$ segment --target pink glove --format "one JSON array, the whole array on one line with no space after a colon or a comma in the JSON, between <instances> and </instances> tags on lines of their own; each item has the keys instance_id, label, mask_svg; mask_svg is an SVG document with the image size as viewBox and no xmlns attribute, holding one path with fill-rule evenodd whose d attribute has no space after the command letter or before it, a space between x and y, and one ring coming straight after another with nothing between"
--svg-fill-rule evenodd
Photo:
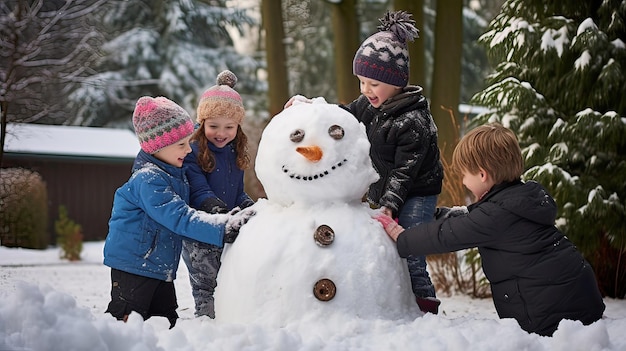
<instances>
[{"instance_id":1,"label":"pink glove","mask_svg":"<svg viewBox=\"0 0 626 351\"><path fill-rule=\"evenodd\" d=\"M378 214L373 218L376 220L386 229L388 225L392 222L394 222L394 219L386 215L382 214Z\"/></svg>"}]
</instances>

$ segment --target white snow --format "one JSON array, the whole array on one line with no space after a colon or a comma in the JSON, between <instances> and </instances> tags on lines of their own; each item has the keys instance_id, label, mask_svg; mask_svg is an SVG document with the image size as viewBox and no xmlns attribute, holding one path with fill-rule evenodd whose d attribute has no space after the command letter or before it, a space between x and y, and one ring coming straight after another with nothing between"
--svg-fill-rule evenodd
<instances>
[{"instance_id":1,"label":"white snow","mask_svg":"<svg viewBox=\"0 0 626 351\"><path fill-rule=\"evenodd\" d=\"M613 46L619 49L624 49L626 48L626 44L620 39L618 38L614 40L611 43Z\"/></svg>"},{"instance_id":2,"label":"white snow","mask_svg":"<svg viewBox=\"0 0 626 351\"><path fill-rule=\"evenodd\" d=\"M566 156L567 156L569 149L566 143L564 142L559 142L561 143L556 143L552 145L550 149L550 153L552 158L555 162Z\"/></svg>"},{"instance_id":3,"label":"white snow","mask_svg":"<svg viewBox=\"0 0 626 351\"><path fill-rule=\"evenodd\" d=\"M578 27L576 35L577 36L581 35L584 31L588 30L597 31L598 29L592 18L588 18L583 21L582 21Z\"/></svg>"},{"instance_id":4,"label":"white snow","mask_svg":"<svg viewBox=\"0 0 626 351\"><path fill-rule=\"evenodd\" d=\"M394 245L371 215L373 211L355 199L376 177L366 154L369 143L363 143L363 127L330 107L312 105L310 109L292 106L288 115L275 116L260 142L271 144L260 147L256 170L269 195L252 206L258 212L243 228L235 244L226 246L216 292L216 319L194 318L194 305L186 265L180 264L175 283L178 298L180 319L171 331L167 319L156 316L144 322L138 313L132 313L127 323L118 321L105 311L110 299L110 269L102 264L104 242L85 242L79 263L60 260L60 249L34 250L0 247L0 350L135 350L340 350L427 350L431 351L492 350L626 350L626 300L605 299L607 308L603 319L588 326L574 321L563 320L552 338L524 332L514 319L498 319L491 299L478 300L459 295L439 296L442 301L439 315L422 314L412 302L405 262L398 257ZM337 292L329 301L316 301L313 284L317 278L329 278L336 284ZM313 231L325 223L335 230L334 242L325 247L314 242ZM293 147L302 157L301 146L316 150L319 157L308 156L310 162L297 158ZM322 178L301 179L305 176L320 175L320 168L329 170ZM546 165L539 171L554 171L558 167ZM343 128L343 138L338 136L337 127Z\"/></svg>"},{"instance_id":5,"label":"white snow","mask_svg":"<svg viewBox=\"0 0 626 351\"><path fill-rule=\"evenodd\" d=\"M575 62L575 69L578 70L584 70L589 64L591 60L591 56L588 50L584 50L581 55Z\"/></svg>"},{"instance_id":6,"label":"white snow","mask_svg":"<svg viewBox=\"0 0 626 351\"><path fill-rule=\"evenodd\" d=\"M566 26L562 26L559 30L551 29L547 29L545 33L542 36L540 47L544 52L550 49L555 49L557 53L558 57L561 57L564 49L570 42L568 36L568 31Z\"/></svg>"},{"instance_id":7,"label":"white snow","mask_svg":"<svg viewBox=\"0 0 626 351\"><path fill-rule=\"evenodd\" d=\"M91 157L110 157L135 158L140 149L138 139L132 131L125 129L119 129L92 127L66 126L30 124L8 124L5 145L5 152L38 154L55 155L69 155Z\"/></svg>"},{"instance_id":8,"label":"white snow","mask_svg":"<svg viewBox=\"0 0 626 351\"><path fill-rule=\"evenodd\" d=\"M512 18L508 26L502 29L501 31L494 33L493 37L489 45L492 48L507 39L508 36L517 33L517 35L512 40L513 47L520 47L524 44L525 40L524 32L527 31L530 33L534 32L533 26L526 21L522 19L518 18ZM488 33L484 35L492 33L493 31Z\"/></svg>"},{"instance_id":9,"label":"white snow","mask_svg":"<svg viewBox=\"0 0 626 351\"><path fill-rule=\"evenodd\" d=\"M527 160L532 158L533 157L536 150L540 149L541 146L537 143L533 143L523 149L523 153L525 156L525 157Z\"/></svg>"},{"instance_id":10,"label":"white snow","mask_svg":"<svg viewBox=\"0 0 626 351\"><path fill-rule=\"evenodd\" d=\"M144 322L138 314L133 313L126 324L104 313L110 298L110 269L102 264L102 242L88 242L84 244L81 262L70 262L59 259L60 249L36 250L0 247L0 350L46 350L51 351L80 350L109 351L126 350L308 350L411 350L427 349L431 351L496 350L593 350L616 351L626 349L626 300L604 299L607 306L604 319L586 327L577 322L564 321L551 339L522 331L514 320L498 320L491 299L471 299L465 296L439 296L442 302L439 315L427 315L403 321L328 318L324 320L295 321L282 328L269 327L262 323L223 323L203 317L193 318L193 299L185 265L181 263L175 284L179 302L179 320L175 328L168 330L169 324L165 318L154 317ZM269 242L258 250L266 249L273 244Z\"/></svg>"},{"instance_id":11,"label":"white snow","mask_svg":"<svg viewBox=\"0 0 626 351\"><path fill-rule=\"evenodd\" d=\"M567 125L567 122L560 118L557 118L557 119L553 125L548 135L548 137L553 137L555 133L561 133Z\"/></svg>"}]
</instances>

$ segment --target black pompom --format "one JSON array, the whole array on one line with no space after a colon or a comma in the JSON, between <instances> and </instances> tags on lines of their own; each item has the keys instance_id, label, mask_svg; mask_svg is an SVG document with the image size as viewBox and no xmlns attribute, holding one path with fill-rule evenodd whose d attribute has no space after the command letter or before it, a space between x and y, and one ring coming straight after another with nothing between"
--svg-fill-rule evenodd
<instances>
[{"instance_id":1,"label":"black pompom","mask_svg":"<svg viewBox=\"0 0 626 351\"><path fill-rule=\"evenodd\" d=\"M398 11L392 12L388 11L383 18L378 19L382 23L378 28L379 31L388 31L393 33L401 42L406 43L409 41L414 41L414 39L419 37L419 31L415 25L415 21L411 17L410 13L403 11Z\"/></svg>"}]
</instances>

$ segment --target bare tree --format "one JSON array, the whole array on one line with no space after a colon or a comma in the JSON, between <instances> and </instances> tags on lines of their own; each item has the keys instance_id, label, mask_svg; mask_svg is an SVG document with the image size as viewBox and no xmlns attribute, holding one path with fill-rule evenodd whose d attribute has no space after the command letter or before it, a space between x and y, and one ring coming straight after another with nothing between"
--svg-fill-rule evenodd
<instances>
[{"instance_id":1,"label":"bare tree","mask_svg":"<svg viewBox=\"0 0 626 351\"><path fill-rule=\"evenodd\" d=\"M347 1L335 2L329 1L332 9L332 26L334 30L334 49L335 69L337 80L337 96L340 103L346 104L359 97L359 90L352 72L352 60L356 51L359 47L359 23L357 18L356 5L356 0L345 0Z\"/></svg>"},{"instance_id":2,"label":"bare tree","mask_svg":"<svg viewBox=\"0 0 626 351\"><path fill-rule=\"evenodd\" d=\"M72 89L74 84L90 74L90 62L96 57L98 44L101 38L97 30L89 24L89 16L107 1L105 0L10 0L0 2L0 165L3 158L7 123L27 123L40 121L55 122L63 121L68 115L65 98Z\"/></svg>"},{"instance_id":3,"label":"bare tree","mask_svg":"<svg viewBox=\"0 0 626 351\"><path fill-rule=\"evenodd\" d=\"M429 96L426 81L425 55L426 51L425 42L422 32L424 28L424 0L394 0L393 4L396 10L403 10L412 14L417 27L420 31L420 37L413 42L408 43L409 47L410 67L409 83L423 86L425 95Z\"/></svg>"},{"instance_id":4,"label":"bare tree","mask_svg":"<svg viewBox=\"0 0 626 351\"><path fill-rule=\"evenodd\" d=\"M462 13L462 2L455 0L438 0L436 5L437 13L435 28L434 66L431 93L431 111L439 132L438 140L442 159L451 164L452 154L459 133L454 119L458 114L458 107L460 100L462 41L463 26ZM439 198L439 204L452 205L452 194L448 194L445 188Z\"/></svg>"},{"instance_id":5,"label":"bare tree","mask_svg":"<svg viewBox=\"0 0 626 351\"><path fill-rule=\"evenodd\" d=\"M272 0L262 0L262 13L265 42L265 48L267 60L269 113L271 117L280 112L289 97L287 73L287 65L286 50L284 46L285 34L283 26L282 5L282 1Z\"/></svg>"}]
</instances>

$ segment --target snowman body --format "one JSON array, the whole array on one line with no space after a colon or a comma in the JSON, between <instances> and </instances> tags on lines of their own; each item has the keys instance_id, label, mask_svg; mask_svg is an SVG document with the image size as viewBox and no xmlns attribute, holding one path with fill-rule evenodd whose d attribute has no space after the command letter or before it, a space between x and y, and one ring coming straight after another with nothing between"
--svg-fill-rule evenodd
<instances>
[{"instance_id":1,"label":"snowman body","mask_svg":"<svg viewBox=\"0 0 626 351\"><path fill-rule=\"evenodd\" d=\"M395 245L378 222L372 219L374 212L361 199L370 184L378 179L369 159L369 147L364 128L351 114L337 106L323 102L290 107L273 118L262 134L256 161L256 172L267 193L267 199L260 199L254 206L256 213L242 228L236 242L225 247L215 295L216 320L230 322L253 322L281 326L304 318L322 320L336 314L368 319L374 318L399 319L418 313L411 289L406 262L398 256Z\"/></svg>"}]
</instances>

